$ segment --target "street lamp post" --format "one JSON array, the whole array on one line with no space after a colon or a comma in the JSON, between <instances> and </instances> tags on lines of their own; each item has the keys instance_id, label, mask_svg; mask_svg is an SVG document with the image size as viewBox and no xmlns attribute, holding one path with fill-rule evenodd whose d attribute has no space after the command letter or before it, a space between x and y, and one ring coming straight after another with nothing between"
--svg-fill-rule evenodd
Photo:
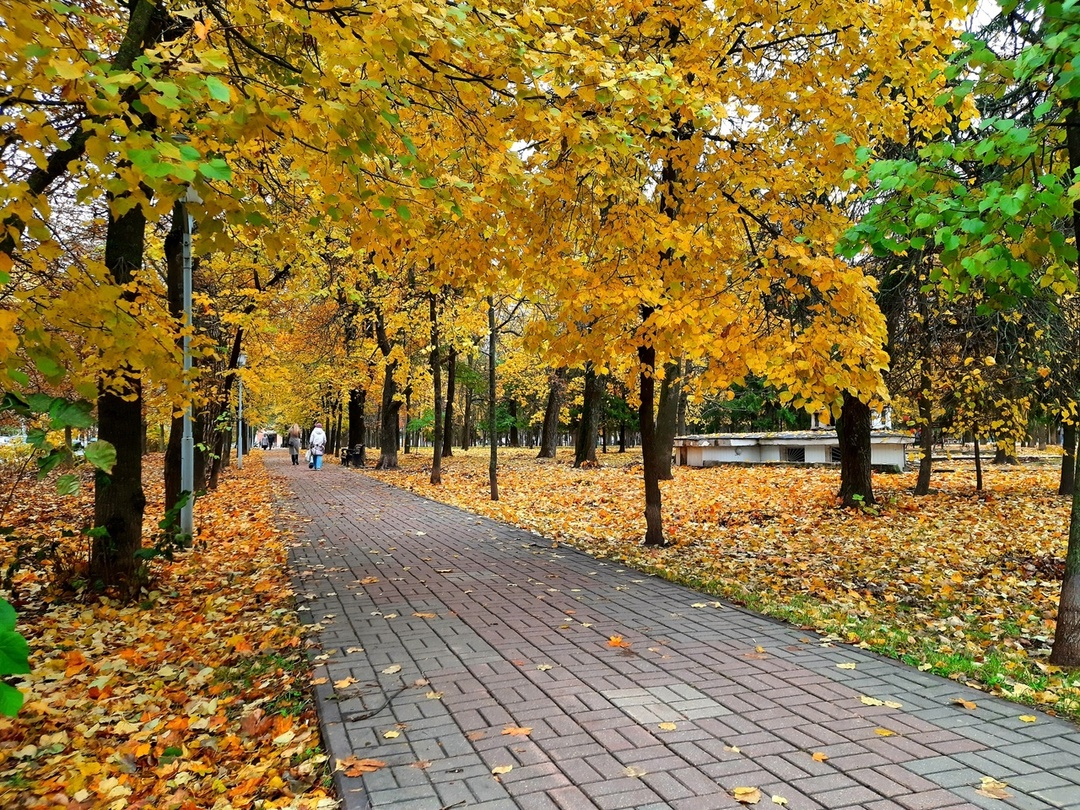
<instances>
[{"instance_id":1,"label":"street lamp post","mask_svg":"<svg viewBox=\"0 0 1080 810\"><path fill-rule=\"evenodd\" d=\"M188 397L187 409L183 421L183 429L181 445L181 491L186 494L186 500L181 510L180 519L180 532L190 538L194 534L193 515L194 487L193 393L190 389L192 361L190 341L193 321L192 310L192 239L193 221L188 211L187 203L202 202L190 185L178 205L178 213L181 219L182 249L182 275L183 321L184 331L182 340L183 370Z\"/></svg>"},{"instance_id":2,"label":"street lamp post","mask_svg":"<svg viewBox=\"0 0 1080 810\"><path fill-rule=\"evenodd\" d=\"M238 469L242 469L243 463L243 445L244 441L243 428L243 387L242 376L238 375L238 408L237 431L237 465ZM240 353L237 360L238 369L243 369L246 365L246 353Z\"/></svg>"}]
</instances>

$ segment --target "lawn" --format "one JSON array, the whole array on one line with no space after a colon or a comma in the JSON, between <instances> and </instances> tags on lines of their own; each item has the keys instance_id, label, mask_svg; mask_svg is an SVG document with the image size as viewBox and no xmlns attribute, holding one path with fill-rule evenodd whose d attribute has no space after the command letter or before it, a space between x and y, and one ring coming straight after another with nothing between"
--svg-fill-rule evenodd
<instances>
[{"instance_id":1,"label":"lawn","mask_svg":"<svg viewBox=\"0 0 1080 810\"><path fill-rule=\"evenodd\" d=\"M640 545L644 524L640 454L604 454L599 468L573 470L571 450L563 448L557 461L535 459L535 450L501 450L498 503L489 500L486 447L445 458L442 487L429 484L430 450L400 456L401 470L367 473L423 495L526 528L599 557L614 559L849 643L877 651L916 666L1073 719L1080 719L1080 673L1067 673L1047 663L1067 542L1068 500L1056 494L1059 456L1017 466L985 466L985 492L975 493L972 461L955 457L938 465L930 497L913 497L915 473L874 476L878 508L845 512L835 505L840 471L832 468L754 466L702 469L676 468L674 480L662 484L668 548L647 550Z\"/></svg>"},{"instance_id":2,"label":"lawn","mask_svg":"<svg viewBox=\"0 0 1080 810\"><path fill-rule=\"evenodd\" d=\"M140 808L198 810L253 806L315 810L333 807L308 682L309 670L285 565L287 538L271 522L271 483L257 458L241 472L227 471L219 489L196 503L197 542L195 549L150 564L144 591L134 603L123 603L97 595L79 576L87 540L78 536L80 518L92 513L89 480L78 497L59 498L52 483L21 482L5 514L5 523L36 548L63 541L53 560L29 561L13 573L20 632L30 641L32 674L9 680L24 692L27 701L16 719L0 718L0 808ZM162 488L148 486L147 543L152 543L161 511ZM16 549L12 538L0 538L0 558L6 571ZM161 457L148 457L147 482L161 480ZM14 482L3 479L5 497ZM9 477L13 464L0 467Z\"/></svg>"}]
</instances>

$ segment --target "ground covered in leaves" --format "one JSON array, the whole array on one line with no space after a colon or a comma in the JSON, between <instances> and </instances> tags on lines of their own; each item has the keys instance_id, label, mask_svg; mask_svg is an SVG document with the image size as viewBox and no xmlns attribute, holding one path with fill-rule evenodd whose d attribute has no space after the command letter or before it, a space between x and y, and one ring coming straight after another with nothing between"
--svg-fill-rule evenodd
<instances>
[{"instance_id":1,"label":"ground covered in leaves","mask_svg":"<svg viewBox=\"0 0 1080 810\"><path fill-rule=\"evenodd\" d=\"M79 578L87 540L67 537L53 564L28 563L13 576L20 631L30 641L32 674L13 683L25 693L26 703L17 719L0 718L0 808L141 808L199 810L255 807L321 810L333 807L314 712L308 696L308 670L286 570L286 538L271 525L269 480L258 462L227 472L219 489L196 503L196 548L150 564L146 588L133 604L93 595ZM50 483L20 482L3 521L39 549L68 531L78 534L81 518L92 513L89 485L77 496L59 499ZM148 546L161 513L161 485L148 483ZM148 459L147 482L161 482L161 456ZM0 558L6 568L15 550L12 539L0 538ZM5 498L14 481L0 479Z\"/></svg>"},{"instance_id":2,"label":"ground covered in leaves","mask_svg":"<svg viewBox=\"0 0 1080 810\"><path fill-rule=\"evenodd\" d=\"M500 451L499 502L489 500L486 447L443 460L443 485L430 486L430 451L400 456L401 470L367 473L429 497L526 528L601 557L615 559L911 664L1074 719L1080 719L1080 673L1069 674L1045 662L1052 640L1067 539L1069 501L1056 495L1060 457L1016 466L987 466L984 492L975 492L973 463L957 456L938 465L930 497L914 498L915 473L874 476L878 507L852 512L837 508L838 470L830 468L759 466L700 469L676 468L674 481L662 483L667 548L652 550L639 545L644 532L641 454L602 454L600 468L574 470L571 451L563 448L557 461L535 459L535 451Z\"/></svg>"}]
</instances>

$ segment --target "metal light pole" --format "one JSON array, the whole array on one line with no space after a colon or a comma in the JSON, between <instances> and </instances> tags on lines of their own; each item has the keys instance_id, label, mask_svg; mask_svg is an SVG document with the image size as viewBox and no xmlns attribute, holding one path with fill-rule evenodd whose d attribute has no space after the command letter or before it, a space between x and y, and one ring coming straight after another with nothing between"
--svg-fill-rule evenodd
<instances>
[{"instance_id":1,"label":"metal light pole","mask_svg":"<svg viewBox=\"0 0 1080 810\"><path fill-rule=\"evenodd\" d=\"M188 395L188 404L183 422L183 429L181 445L181 491L187 494L187 499L180 512L180 532L190 537L194 534L193 514L194 486L193 393L190 389L191 384L190 375L192 364L190 343L193 320L192 311L192 239L193 221L188 212L187 203L201 201L190 185L178 205L178 212L181 218L182 248L182 292L184 316L183 320L184 332L182 340L183 362L183 372Z\"/></svg>"},{"instance_id":2,"label":"metal light pole","mask_svg":"<svg viewBox=\"0 0 1080 810\"><path fill-rule=\"evenodd\" d=\"M242 376L238 375L238 408L237 431L237 465L238 469L242 469L243 463L243 445L244 441L243 428L243 387ZM237 360L238 369L243 369L246 365L246 353L240 353Z\"/></svg>"}]
</instances>

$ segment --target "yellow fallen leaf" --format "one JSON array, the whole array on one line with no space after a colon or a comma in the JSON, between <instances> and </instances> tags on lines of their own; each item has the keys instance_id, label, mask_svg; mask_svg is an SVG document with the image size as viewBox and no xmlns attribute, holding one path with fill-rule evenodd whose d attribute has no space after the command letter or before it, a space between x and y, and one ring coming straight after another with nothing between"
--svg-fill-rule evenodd
<instances>
[{"instance_id":1,"label":"yellow fallen leaf","mask_svg":"<svg viewBox=\"0 0 1080 810\"><path fill-rule=\"evenodd\" d=\"M974 710L977 708L977 704L971 701L966 700L961 698L955 698L949 702L955 705L959 705L969 710Z\"/></svg>"},{"instance_id":2,"label":"yellow fallen leaf","mask_svg":"<svg viewBox=\"0 0 1080 810\"><path fill-rule=\"evenodd\" d=\"M402 665L394 664L382 670L382 674L395 674L401 671L402 667L400 666Z\"/></svg>"},{"instance_id":3,"label":"yellow fallen leaf","mask_svg":"<svg viewBox=\"0 0 1080 810\"><path fill-rule=\"evenodd\" d=\"M658 727L662 730L669 731L673 731L677 729L676 723L672 722L661 722Z\"/></svg>"},{"instance_id":4,"label":"yellow fallen leaf","mask_svg":"<svg viewBox=\"0 0 1080 810\"><path fill-rule=\"evenodd\" d=\"M788 805L788 801L786 798L776 795L772 795L771 799L773 803L779 805L784 806Z\"/></svg>"},{"instance_id":5,"label":"yellow fallen leaf","mask_svg":"<svg viewBox=\"0 0 1080 810\"><path fill-rule=\"evenodd\" d=\"M902 709L902 704L898 702L892 701L884 701L883 705L889 708L896 709Z\"/></svg>"},{"instance_id":6,"label":"yellow fallen leaf","mask_svg":"<svg viewBox=\"0 0 1080 810\"><path fill-rule=\"evenodd\" d=\"M1022 721L1026 723L1033 723L1037 721L1037 717L1032 715L1023 715L1018 718Z\"/></svg>"},{"instance_id":7,"label":"yellow fallen leaf","mask_svg":"<svg viewBox=\"0 0 1080 810\"><path fill-rule=\"evenodd\" d=\"M428 691L425 696L429 699L441 699L443 696L443 692L433 691Z\"/></svg>"},{"instance_id":8,"label":"yellow fallen leaf","mask_svg":"<svg viewBox=\"0 0 1080 810\"><path fill-rule=\"evenodd\" d=\"M437 618L437 614L429 612L414 612L412 615L415 617L426 619L430 619Z\"/></svg>"},{"instance_id":9,"label":"yellow fallen leaf","mask_svg":"<svg viewBox=\"0 0 1080 810\"><path fill-rule=\"evenodd\" d=\"M875 728L875 734L882 737L888 737L893 736L897 733L885 728Z\"/></svg>"},{"instance_id":10,"label":"yellow fallen leaf","mask_svg":"<svg viewBox=\"0 0 1080 810\"><path fill-rule=\"evenodd\" d=\"M543 672L551 670L553 666L549 664L542 664L538 665L536 669Z\"/></svg>"},{"instance_id":11,"label":"yellow fallen leaf","mask_svg":"<svg viewBox=\"0 0 1080 810\"><path fill-rule=\"evenodd\" d=\"M529 727L525 727L507 726L501 731L502 735L519 736L526 736L530 734L533 728Z\"/></svg>"},{"instance_id":12,"label":"yellow fallen leaf","mask_svg":"<svg viewBox=\"0 0 1080 810\"><path fill-rule=\"evenodd\" d=\"M379 582L378 577L370 576L359 580L359 583L364 585L373 584Z\"/></svg>"},{"instance_id":13,"label":"yellow fallen leaf","mask_svg":"<svg viewBox=\"0 0 1080 810\"><path fill-rule=\"evenodd\" d=\"M991 777L982 776L980 787L975 790L977 794L996 799L1004 799L1011 798L1011 794L1006 791L1007 783L995 779Z\"/></svg>"},{"instance_id":14,"label":"yellow fallen leaf","mask_svg":"<svg viewBox=\"0 0 1080 810\"><path fill-rule=\"evenodd\" d=\"M348 676L340 680L334 681L334 687L339 689L347 687L357 683L357 679L350 676Z\"/></svg>"},{"instance_id":15,"label":"yellow fallen leaf","mask_svg":"<svg viewBox=\"0 0 1080 810\"><path fill-rule=\"evenodd\" d=\"M634 778L640 778L648 774L646 771L633 766L629 766L624 769L624 774L629 777Z\"/></svg>"},{"instance_id":16,"label":"yellow fallen leaf","mask_svg":"<svg viewBox=\"0 0 1080 810\"><path fill-rule=\"evenodd\" d=\"M764 647L759 645L755 647L755 651L758 653L765 653L766 651Z\"/></svg>"},{"instance_id":17,"label":"yellow fallen leaf","mask_svg":"<svg viewBox=\"0 0 1080 810\"><path fill-rule=\"evenodd\" d=\"M811 758L818 762L824 762L829 759L828 755L822 752L814 752Z\"/></svg>"},{"instance_id":18,"label":"yellow fallen leaf","mask_svg":"<svg viewBox=\"0 0 1080 810\"><path fill-rule=\"evenodd\" d=\"M491 773L496 776L502 775L508 773L513 769L513 765L503 765L492 768Z\"/></svg>"},{"instance_id":19,"label":"yellow fallen leaf","mask_svg":"<svg viewBox=\"0 0 1080 810\"><path fill-rule=\"evenodd\" d=\"M621 635L612 635L608 641L608 645L612 647L621 648L631 647L631 643L625 641Z\"/></svg>"},{"instance_id":20,"label":"yellow fallen leaf","mask_svg":"<svg viewBox=\"0 0 1080 810\"><path fill-rule=\"evenodd\" d=\"M740 753L740 749L736 746L724 746L724 750L733 753Z\"/></svg>"},{"instance_id":21,"label":"yellow fallen leaf","mask_svg":"<svg viewBox=\"0 0 1080 810\"><path fill-rule=\"evenodd\" d=\"M846 662L844 663L840 663L836 665L838 668L846 670L852 670L856 669L856 663L852 662Z\"/></svg>"},{"instance_id":22,"label":"yellow fallen leaf","mask_svg":"<svg viewBox=\"0 0 1080 810\"><path fill-rule=\"evenodd\" d=\"M871 697L863 695L864 696L860 696L860 700L864 705L873 706L883 706L884 702L876 698Z\"/></svg>"},{"instance_id":23,"label":"yellow fallen leaf","mask_svg":"<svg viewBox=\"0 0 1080 810\"><path fill-rule=\"evenodd\" d=\"M313 685L320 685L328 683L329 679L326 677L320 677L318 678L314 678L309 682Z\"/></svg>"},{"instance_id":24,"label":"yellow fallen leaf","mask_svg":"<svg viewBox=\"0 0 1080 810\"><path fill-rule=\"evenodd\" d=\"M342 760L337 760L336 770L344 772L346 776L357 777L367 773L375 771L386 766L386 762L374 759L359 759L354 755Z\"/></svg>"},{"instance_id":25,"label":"yellow fallen leaf","mask_svg":"<svg viewBox=\"0 0 1080 810\"><path fill-rule=\"evenodd\" d=\"M382 736L387 739L394 739L400 736L400 732L396 730L389 730L384 732Z\"/></svg>"},{"instance_id":26,"label":"yellow fallen leaf","mask_svg":"<svg viewBox=\"0 0 1080 810\"><path fill-rule=\"evenodd\" d=\"M733 798L738 802L745 804L756 804L760 802L762 795L759 789L755 787L735 787L732 791Z\"/></svg>"}]
</instances>

